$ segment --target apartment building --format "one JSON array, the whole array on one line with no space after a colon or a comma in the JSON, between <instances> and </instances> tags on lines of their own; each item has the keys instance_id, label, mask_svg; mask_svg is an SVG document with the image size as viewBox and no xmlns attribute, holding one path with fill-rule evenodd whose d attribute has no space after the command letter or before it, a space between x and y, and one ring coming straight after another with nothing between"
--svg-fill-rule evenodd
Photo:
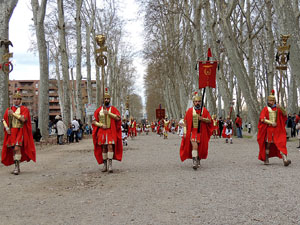
<instances>
[{"instance_id":1,"label":"apartment building","mask_svg":"<svg viewBox=\"0 0 300 225\"><path fill-rule=\"evenodd\" d=\"M38 107L39 85L39 80L9 80L9 90L10 96L17 91L18 87L19 88L23 97L22 100L22 104L26 106L29 109L31 116L38 116ZM49 80L49 118L50 120L54 119L56 115L61 115L60 109L58 89L57 80ZM82 101L84 105L88 102L87 91L87 80L82 80L81 84L82 96ZM70 92L71 100L74 104L74 95L73 95L76 85L76 81L70 81ZM94 80L92 81L93 95L93 99L95 99L96 89L96 81ZM13 105L12 98L10 99L10 104Z\"/></svg>"}]
</instances>

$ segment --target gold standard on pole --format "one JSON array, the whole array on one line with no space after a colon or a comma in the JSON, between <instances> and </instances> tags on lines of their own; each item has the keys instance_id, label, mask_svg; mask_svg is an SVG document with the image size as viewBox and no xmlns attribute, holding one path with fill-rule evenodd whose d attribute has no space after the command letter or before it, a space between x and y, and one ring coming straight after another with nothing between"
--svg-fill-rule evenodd
<instances>
[{"instance_id":1,"label":"gold standard on pole","mask_svg":"<svg viewBox=\"0 0 300 225\"><path fill-rule=\"evenodd\" d=\"M287 45L287 41L290 36L291 35L282 35L281 33L281 45L277 47L276 61L277 63L276 69L279 70L280 75L279 88L279 89L277 93L278 104L280 101L280 93L282 93L282 76L284 75L284 71L287 71L287 64L289 59L289 55L290 45ZM283 105L283 102L280 103Z\"/></svg>"},{"instance_id":2,"label":"gold standard on pole","mask_svg":"<svg viewBox=\"0 0 300 225\"><path fill-rule=\"evenodd\" d=\"M102 53L107 52L107 47L105 44L106 39L105 35L101 34L98 35L97 34L95 38L97 45L101 48L97 49L96 50L96 62L97 66L101 67L102 87L103 95L102 100L104 104L104 90L105 90L104 86L105 84L104 79L104 75L105 71L104 68L107 64L107 57Z\"/></svg>"}]
</instances>

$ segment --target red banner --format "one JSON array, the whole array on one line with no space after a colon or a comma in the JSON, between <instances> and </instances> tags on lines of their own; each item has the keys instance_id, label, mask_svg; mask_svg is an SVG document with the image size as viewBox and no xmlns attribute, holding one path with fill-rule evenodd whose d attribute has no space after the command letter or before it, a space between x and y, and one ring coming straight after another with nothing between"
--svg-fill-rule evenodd
<instances>
[{"instance_id":1,"label":"red banner","mask_svg":"<svg viewBox=\"0 0 300 225\"><path fill-rule=\"evenodd\" d=\"M199 64L199 89L204 88L208 86L214 88L216 88L216 77L217 61L200 61Z\"/></svg>"},{"instance_id":2,"label":"red banner","mask_svg":"<svg viewBox=\"0 0 300 225\"><path fill-rule=\"evenodd\" d=\"M159 119L164 119L165 117L165 109L156 109L156 118Z\"/></svg>"}]
</instances>

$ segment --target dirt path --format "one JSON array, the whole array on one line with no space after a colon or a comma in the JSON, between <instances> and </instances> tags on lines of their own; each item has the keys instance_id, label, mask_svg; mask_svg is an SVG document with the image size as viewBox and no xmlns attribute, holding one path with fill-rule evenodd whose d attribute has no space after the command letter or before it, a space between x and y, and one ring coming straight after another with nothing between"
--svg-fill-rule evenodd
<instances>
[{"instance_id":1,"label":"dirt path","mask_svg":"<svg viewBox=\"0 0 300 225\"><path fill-rule=\"evenodd\" d=\"M212 139L210 142L208 159L202 162L199 170L193 171L190 160L182 163L179 158L179 150L180 140L177 135L170 134L168 140L164 140L156 134L138 136L135 140L129 140L129 146L125 150L122 162L113 162L114 174L100 173L101 166L97 165L93 152L93 147L91 139L85 139L78 143L69 145L55 146L39 149L37 153L37 163L21 163L21 169L22 173L18 176L10 175L11 167L0 166L0 224L63 225L80 224L84 225L95 224L173 224L240 224L281 224L300 224L300 190L299 173L300 169L299 152L296 148L297 142L288 142L289 158L293 159L290 167L283 167L281 160L272 158L270 166L265 166L257 160L258 146L255 140L249 139L234 139L234 144L224 144L224 140Z\"/></svg>"}]
</instances>

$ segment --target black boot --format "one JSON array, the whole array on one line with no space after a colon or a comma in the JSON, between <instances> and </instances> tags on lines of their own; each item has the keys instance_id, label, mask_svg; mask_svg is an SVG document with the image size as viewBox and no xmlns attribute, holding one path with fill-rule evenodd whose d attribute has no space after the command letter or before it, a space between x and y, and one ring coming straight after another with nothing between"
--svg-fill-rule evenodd
<instances>
[{"instance_id":1,"label":"black boot","mask_svg":"<svg viewBox=\"0 0 300 225\"><path fill-rule=\"evenodd\" d=\"M15 162L15 168L13 172L14 175L18 175L20 172L20 161L18 160L13 161Z\"/></svg>"},{"instance_id":2,"label":"black boot","mask_svg":"<svg viewBox=\"0 0 300 225\"><path fill-rule=\"evenodd\" d=\"M287 157L284 153L283 155L282 153L284 166L289 166L291 164L291 160L287 159Z\"/></svg>"},{"instance_id":3,"label":"black boot","mask_svg":"<svg viewBox=\"0 0 300 225\"><path fill-rule=\"evenodd\" d=\"M112 164L112 159L108 159L108 173L113 173Z\"/></svg>"},{"instance_id":4,"label":"black boot","mask_svg":"<svg viewBox=\"0 0 300 225\"><path fill-rule=\"evenodd\" d=\"M266 158L264 162L264 165L269 165L269 154L266 154Z\"/></svg>"},{"instance_id":5,"label":"black boot","mask_svg":"<svg viewBox=\"0 0 300 225\"><path fill-rule=\"evenodd\" d=\"M103 160L103 167L101 171L103 172L107 172L107 160Z\"/></svg>"},{"instance_id":6,"label":"black boot","mask_svg":"<svg viewBox=\"0 0 300 225\"><path fill-rule=\"evenodd\" d=\"M193 158L193 169L196 170L197 170L198 166L198 162L197 157L193 157L192 160Z\"/></svg>"}]
</instances>

